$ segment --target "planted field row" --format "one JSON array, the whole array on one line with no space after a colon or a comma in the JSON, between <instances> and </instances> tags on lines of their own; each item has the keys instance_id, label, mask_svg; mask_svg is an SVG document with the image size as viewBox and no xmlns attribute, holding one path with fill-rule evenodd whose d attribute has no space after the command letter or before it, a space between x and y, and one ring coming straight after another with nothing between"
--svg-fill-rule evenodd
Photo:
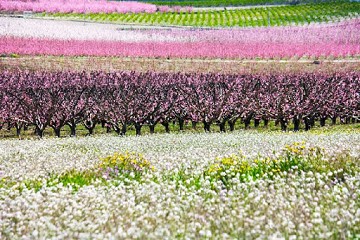
<instances>
[{"instance_id":1,"label":"planted field row","mask_svg":"<svg viewBox=\"0 0 360 240\"><path fill-rule=\"evenodd\" d=\"M198 122L202 123L205 131L210 131L211 124L218 124L221 131L225 131L225 124L228 123L232 131L237 120L241 119L247 128L253 118L257 126L262 119L266 125L271 120L277 120L281 125L282 130L286 131L289 122L293 121L295 131L298 131L303 121L306 130L311 128L316 120L320 120L321 126L325 125L326 119L331 118L334 123L339 116L343 121L358 120L360 113L360 79L358 73L340 73L331 75L319 74L257 75L189 74L117 72L110 73L100 72L31 72L21 71L13 72L5 71L1 73L0 84L1 116L2 122L16 127L19 133L24 124L35 126L37 134L41 137L46 127L50 126L58 137L62 128L67 124L71 129L71 134L75 135L76 125L83 122L91 135L97 123L103 122L112 128L119 134L125 134L129 125L133 125L140 136L142 126L148 125L152 134L156 124L161 123L169 132L169 122L178 121L181 131L185 121L191 121L195 127Z\"/></svg>"},{"instance_id":2,"label":"planted field row","mask_svg":"<svg viewBox=\"0 0 360 240\"><path fill-rule=\"evenodd\" d=\"M360 45L360 19L356 19L332 23L315 24L307 26L292 26L282 27L239 29L177 29L173 28L165 29L148 29L119 27L118 25L109 24L89 23L84 24L79 22L67 21L57 21L40 19L2 18L0 20L4 27L0 31L0 36L7 37L38 38L69 40L98 40L132 42L179 42L183 43L190 42L221 43L226 44L230 43L242 45L251 43L255 44L276 44L291 45L306 44L311 45L334 44L334 49L338 46L349 44L356 44Z\"/></svg>"},{"instance_id":3,"label":"planted field row","mask_svg":"<svg viewBox=\"0 0 360 240\"><path fill-rule=\"evenodd\" d=\"M71 14L43 14L39 16L42 16L69 19L77 19L101 22L111 22L123 24L168 25L206 27L250 27L273 26L308 24L315 22L327 22L338 21L347 18L353 18L358 16L360 12L360 3L356 2L338 2L334 3L310 4L305 5L273 7L269 8L253 8L232 10L195 12L165 13L158 12L149 14L145 13L135 14L119 14L115 13L109 14L102 13L86 14L79 14L75 13Z\"/></svg>"},{"instance_id":4,"label":"planted field row","mask_svg":"<svg viewBox=\"0 0 360 240\"><path fill-rule=\"evenodd\" d=\"M180 72L208 73L237 74L262 74L270 72L274 74L293 73L311 73L318 72L330 74L338 72L360 72L360 60L354 59L334 59L330 57L316 60L311 58L300 59L295 57L285 61L277 60L230 60L208 59L176 59L154 58L129 58L107 57L77 57L55 56L18 56L15 54L0 58L0 71L21 69L24 70L36 71L40 70L44 71L94 71L99 70L108 72L119 71L137 71L144 72L148 71L163 72L171 72L175 73Z\"/></svg>"},{"instance_id":5,"label":"planted field row","mask_svg":"<svg viewBox=\"0 0 360 240\"><path fill-rule=\"evenodd\" d=\"M280 27L255 29L211 30L181 30L177 29L161 30L142 30L120 29L115 25L102 25L94 23L90 23L85 26L81 23L73 22L56 22L49 20L1 18L6 27L0 30L0 53L5 54L80 56L116 56L149 57L216 58L280 58L303 57L326 57L330 56L337 57L355 56L360 55L360 23L359 19L332 24L323 24L304 27Z\"/></svg>"},{"instance_id":6,"label":"planted field row","mask_svg":"<svg viewBox=\"0 0 360 240\"><path fill-rule=\"evenodd\" d=\"M99 0L101 1L89 0L54 0L50 1L44 0L2 0L0 7L0 12L7 12L13 13L19 12L21 13L25 11L55 13L59 12L66 13L112 13L114 12L119 13L138 13L142 12L153 13L157 11L157 7L155 5L144 3L132 1L123 2L111 1Z\"/></svg>"},{"instance_id":7,"label":"planted field row","mask_svg":"<svg viewBox=\"0 0 360 240\"><path fill-rule=\"evenodd\" d=\"M327 0L225 0L194 0L192 1L186 0L137 0L140 2L146 2L158 5L166 5L173 6L171 5L184 6L204 7L215 6L219 6L223 7L230 6L237 6L256 5L260 5L283 4L299 4L319 2L324 2ZM124 0L127 1L129 0Z\"/></svg>"},{"instance_id":8,"label":"planted field row","mask_svg":"<svg viewBox=\"0 0 360 240\"><path fill-rule=\"evenodd\" d=\"M272 43L268 44L256 43L239 44L235 43L190 42L125 42L103 41L69 40L61 40L26 38L0 37L0 53L7 55L13 54L28 55L43 55L66 56L101 56L124 57L163 57L167 58L171 57L188 58L232 58L236 59L240 58L290 58L295 56L300 57L327 57L325 56L340 57L356 56L360 55L360 44L331 44L324 43L316 45L302 44L290 44L286 45L279 43L278 44Z\"/></svg>"}]
</instances>

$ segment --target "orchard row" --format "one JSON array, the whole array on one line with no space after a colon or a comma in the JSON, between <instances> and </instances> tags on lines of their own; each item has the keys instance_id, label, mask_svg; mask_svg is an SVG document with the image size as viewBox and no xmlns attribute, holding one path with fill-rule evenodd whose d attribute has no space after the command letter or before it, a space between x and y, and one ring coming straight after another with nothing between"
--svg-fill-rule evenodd
<instances>
[{"instance_id":1,"label":"orchard row","mask_svg":"<svg viewBox=\"0 0 360 240\"><path fill-rule=\"evenodd\" d=\"M169 30L161 29L145 29L139 30L119 29L111 25L101 25L90 23L84 28L84 24L75 22L67 23L49 20L2 18L1 19L7 27L0 34L0 54L5 55L17 54L24 55L80 56L149 57L176 58L228 58L232 59L275 58L287 59L294 57L313 57L317 58L326 57L356 57L360 55L360 19L349 20L333 24L323 24L304 27L281 27L254 29L230 29L217 30L173 29Z\"/></svg>"},{"instance_id":2,"label":"orchard row","mask_svg":"<svg viewBox=\"0 0 360 240\"><path fill-rule=\"evenodd\" d=\"M308 57L318 58L331 56L336 58L357 56L360 55L360 45L357 43L351 43L347 44L341 43L328 43L318 44L304 43L294 44L272 43L249 43L241 44L237 43L207 42L127 42L105 41L81 40L67 40L26 38L4 37L0 36L0 53L7 55L15 54L24 55L35 55L39 56L43 55L60 56L95 56L104 57L108 56L115 57L148 57L179 58L209 58L250 59L259 58L271 59L275 58Z\"/></svg>"},{"instance_id":3,"label":"orchard row","mask_svg":"<svg viewBox=\"0 0 360 240\"><path fill-rule=\"evenodd\" d=\"M193 1L185 0L138 0L138 2L146 2L158 5L163 5L174 6L172 5L181 6L187 6L202 7L215 6L219 7L232 6L236 6L259 5L268 5L266 6L277 4L288 4L292 5L309 3L322 2L328 2L329 0L225 0L227 1L221 0L191 0ZM333 0L330 0L332 2L337 2ZM132 1L130 0L124 0L127 1Z\"/></svg>"},{"instance_id":4,"label":"orchard row","mask_svg":"<svg viewBox=\"0 0 360 240\"><path fill-rule=\"evenodd\" d=\"M318 73L296 74L261 74L233 75L227 74L169 73L105 72L101 71L83 72L62 71L58 72L40 71L39 72L19 71L3 71L0 76L0 121L15 127L20 135L20 129L25 125L34 125L38 136L42 136L46 127L51 127L57 136L60 136L60 131L66 124L70 127L72 136L76 134L76 125L83 123L91 135L97 123L102 122L113 128L118 134L125 135L128 125L133 125L140 136L142 126L148 125L152 134L156 124L161 123L169 132L169 123L177 121L182 131L185 121L191 121L194 125L200 121L208 132L212 124L217 124L221 131L225 131L225 124L228 123L232 131L239 118L248 127L252 119L257 126L262 119L266 125L271 119L279 122L283 131L287 130L288 123L292 121L296 132L300 129L300 123L304 124L306 130L310 129L317 119L323 127L325 120L331 118L334 123L339 117L345 121L358 120L360 115L360 74L355 72L351 73L322 74Z\"/></svg>"}]
</instances>

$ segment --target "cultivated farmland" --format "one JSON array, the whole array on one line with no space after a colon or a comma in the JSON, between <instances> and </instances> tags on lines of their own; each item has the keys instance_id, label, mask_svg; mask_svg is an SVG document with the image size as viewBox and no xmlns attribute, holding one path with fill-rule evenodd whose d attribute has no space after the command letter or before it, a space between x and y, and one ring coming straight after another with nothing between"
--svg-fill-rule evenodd
<instances>
[{"instance_id":1,"label":"cultivated farmland","mask_svg":"<svg viewBox=\"0 0 360 240\"><path fill-rule=\"evenodd\" d=\"M140 24L149 25L172 26L214 27L253 27L272 26L295 25L300 25L321 22L327 22L338 21L345 18L352 18L357 17L360 11L360 3L356 2L333 2L329 3L323 3L292 6L281 6L265 8L264 7L240 9L200 11L194 11L191 9L187 9L177 12L176 11L164 12L130 14L113 14L91 13L84 14L74 13L70 13L40 14L39 16L64 19L77 19L75 20L85 19L98 22L113 22L121 24Z\"/></svg>"}]
</instances>

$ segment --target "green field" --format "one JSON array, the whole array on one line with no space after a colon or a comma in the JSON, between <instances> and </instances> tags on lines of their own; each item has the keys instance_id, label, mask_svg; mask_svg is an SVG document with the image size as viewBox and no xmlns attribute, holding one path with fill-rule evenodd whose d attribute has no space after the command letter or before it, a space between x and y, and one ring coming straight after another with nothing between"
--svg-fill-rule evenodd
<instances>
[{"instance_id":1,"label":"green field","mask_svg":"<svg viewBox=\"0 0 360 240\"><path fill-rule=\"evenodd\" d=\"M176 1L168 0L142 0L139 2L146 2L158 5L179 6L192 6L196 7L219 6L235 6L258 5L263 5L286 4L298 4L309 3L320 2L324 2L326 1L316 0L226 0L228 1L220 0L195 0L191 1L185 0L174 0Z\"/></svg>"},{"instance_id":2,"label":"green field","mask_svg":"<svg viewBox=\"0 0 360 240\"><path fill-rule=\"evenodd\" d=\"M85 15L72 13L68 14L61 13L51 14L44 13L37 16L45 17L67 19L74 19L101 22L110 22L122 24L130 24L172 26L216 27L258 27L271 25L272 26L279 26L308 24L316 22L326 22L337 21L346 18L352 18L358 16L360 12L360 2L339 2L335 3L325 3L290 6L284 6L264 8L254 8L230 10L198 12L164 13L159 12L151 14L146 13L134 14L121 14L115 13L111 14L99 13Z\"/></svg>"}]
</instances>

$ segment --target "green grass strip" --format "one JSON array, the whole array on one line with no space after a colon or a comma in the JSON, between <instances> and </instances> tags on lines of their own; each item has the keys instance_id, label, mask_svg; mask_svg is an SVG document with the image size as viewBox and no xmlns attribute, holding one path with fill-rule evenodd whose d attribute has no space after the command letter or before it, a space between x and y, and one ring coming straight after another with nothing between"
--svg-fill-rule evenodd
<instances>
[{"instance_id":1,"label":"green grass strip","mask_svg":"<svg viewBox=\"0 0 360 240\"><path fill-rule=\"evenodd\" d=\"M178 6L182 6L205 7L211 7L209 6L215 7L238 6L260 5L264 5L287 4L299 4L319 2L324 2L327 0L225 0L191 0L193 1L185 0L140 0L140 2L146 2L158 5Z\"/></svg>"}]
</instances>

